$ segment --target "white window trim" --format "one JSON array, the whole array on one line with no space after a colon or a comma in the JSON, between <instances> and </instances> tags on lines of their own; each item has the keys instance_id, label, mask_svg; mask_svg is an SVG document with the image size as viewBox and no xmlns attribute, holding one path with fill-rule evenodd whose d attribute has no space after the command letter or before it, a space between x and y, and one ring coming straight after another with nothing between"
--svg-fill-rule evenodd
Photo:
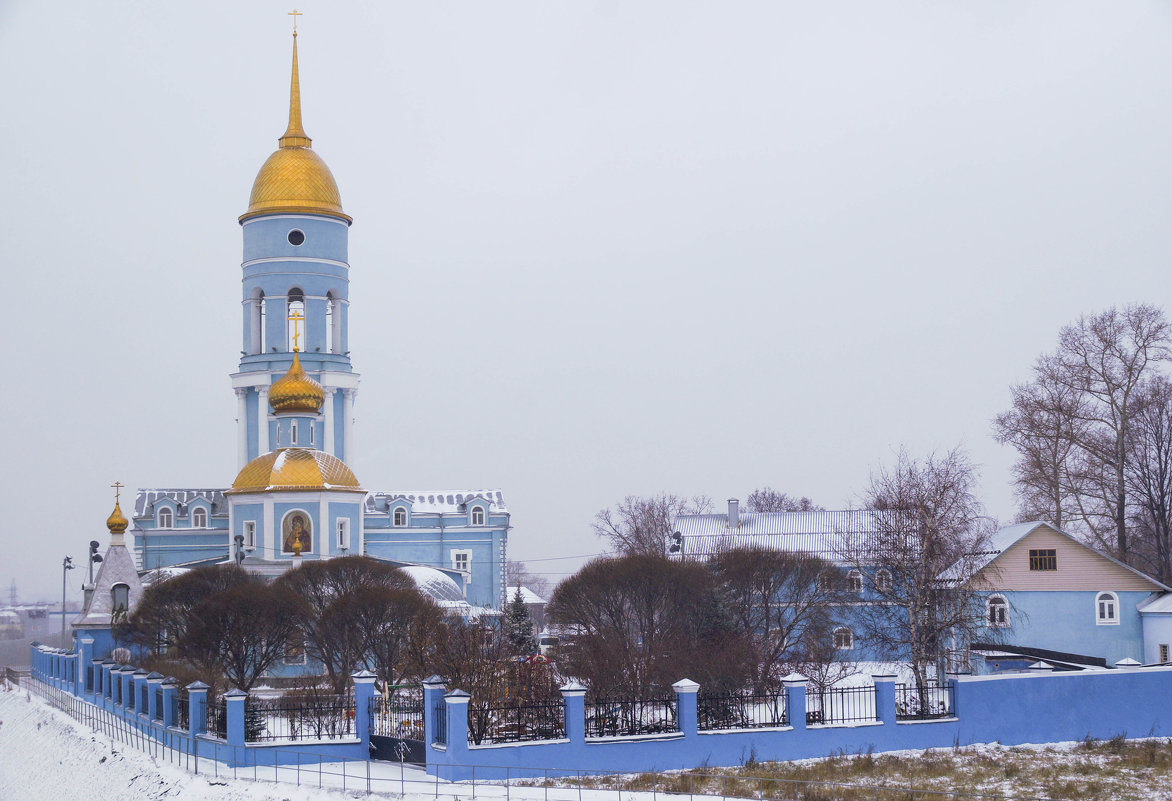
<instances>
[{"instance_id":1,"label":"white window trim","mask_svg":"<svg viewBox=\"0 0 1172 801\"><path fill-rule=\"evenodd\" d=\"M1120 606L1117 593L1110 591L1101 591L1095 593L1095 602L1094 604L1096 624L1101 626L1114 625L1120 625ZM1109 596L1112 605L1113 617L1109 618L1104 618L1100 616L1100 603L1103 596Z\"/></svg>"},{"instance_id":2,"label":"white window trim","mask_svg":"<svg viewBox=\"0 0 1172 801\"><path fill-rule=\"evenodd\" d=\"M450 554L452 569L463 571L470 577L472 569L472 550L468 549L452 549ZM466 568L459 567L459 557L466 557Z\"/></svg>"},{"instance_id":3,"label":"white window trim","mask_svg":"<svg viewBox=\"0 0 1172 801\"><path fill-rule=\"evenodd\" d=\"M890 571L884 568L876 572L873 580L873 584L878 592L889 592L892 585L892 577Z\"/></svg>"},{"instance_id":4,"label":"white window trim","mask_svg":"<svg viewBox=\"0 0 1172 801\"><path fill-rule=\"evenodd\" d=\"M174 522L175 512L168 506L164 506L158 510L157 517L157 524L159 528L169 529L174 528ZM165 515L169 520L165 525L163 521Z\"/></svg>"},{"instance_id":5,"label":"white window trim","mask_svg":"<svg viewBox=\"0 0 1172 801\"><path fill-rule=\"evenodd\" d=\"M341 550L349 550L350 546L350 522L349 518L338 518L336 522L337 542L337 547Z\"/></svg>"},{"instance_id":6,"label":"white window trim","mask_svg":"<svg viewBox=\"0 0 1172 801\"><path fill-rule=\"evenodd\" d=\"M861 594L864 588L862 572L852 569L848 574L847 580L849 591L854 593Z\"/></svg>"},{"instance_id":7,"label":"white window trim","mask_svg":"<svg viewBox=\"0 0 1172 801\"><path fill-rule=\"evenodd\" d=\"M191 514L192 528L208 528L210 517L208 510L205 507L199 506L191 509ZM201 512L203 515L204 521L202 525L196 525L196 514Z\"/></svg>"},{"instance_id":8,"label":"white window trim","mask_svg":"<svg viewBox=\"0 0 1172 801\"><path fill-rule=\"evenodd\" d=\"M1002 594L995 594L990 596L986 600L986 607L985 622L987 628L998 629L1011 628L1010 611L1008 600ZM998 602L998 605L1004 605L1005 613L1005 622L1001 623L994 623L991 618L990 612L994 602Z\"/></svg>"},{"instance_id":9,"label":"white window trim","mask_svg":"<svg viewBox=\"0 0 1172 801\"><path fill-rule=\"evenodd\" d=\"M487 517L485 508L481 505L477 505L472 507L469 513L469 517L470 525L475 526L484 526L486 522ZM481 519L478 523L476 519L478 511Z\"/></svg>"},{"instance_id":10,"label":"white window trim","mask_svg":"<svg viewBox=\"0 0 1172 801\"><path fill-rule=\"evenodd\" d=\"M244 546L245 550L255 550L256 546L256 521L252 520L243 521L243 526Z\"/></svg>"},{"instance_id":11,"label":"white window trim","mask_svg":"<svg viewBox=\"0 0 1172 801\"><path fill-rule=\"evenodd\" d=\"M833 632L833 643L835 650L854 650L854 635L852 630L849 627L841 626L835 628ZM846 632L849 639L849 645L843 646L838 646L838 636L840 632Z\"/></svg>"},{"instance_id":12,"label":"white window trim","mask_svg":"<svg viewBox=\"0 0 1172 801\"><path fill-rule=\"evenodd\" d=\"M392 527L406 527L409 523L409 512L404 506L397 506L392 509L391 516ZM401 523L396 522L396 515L401 511L403 515L403 522Z\"/></svg>"}]
</instances>

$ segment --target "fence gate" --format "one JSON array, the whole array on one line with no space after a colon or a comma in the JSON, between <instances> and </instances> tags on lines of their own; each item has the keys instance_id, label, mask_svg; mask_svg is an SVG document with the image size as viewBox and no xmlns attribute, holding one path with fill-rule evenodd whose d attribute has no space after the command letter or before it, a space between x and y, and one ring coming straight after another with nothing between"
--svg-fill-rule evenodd
<instances>
[{"instance_id":1,"label":"fence gate","mask_svg":"<svg viewBox=\"0 0 1172 801\"><path fill-rule=\"evenodd\" d=\"M421 689L416 692L394 695L387 698L376 696L371 699L370 714L370 732L371 754L372 759L425 765L426 761L424 726L424 707Z\"/></svg>"}]
</instances>

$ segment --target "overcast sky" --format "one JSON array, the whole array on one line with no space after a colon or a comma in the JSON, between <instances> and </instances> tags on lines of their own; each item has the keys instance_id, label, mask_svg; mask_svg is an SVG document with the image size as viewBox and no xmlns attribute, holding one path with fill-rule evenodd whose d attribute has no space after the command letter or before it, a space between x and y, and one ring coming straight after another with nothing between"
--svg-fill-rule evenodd
<instances>
[{"instance_id":1,"label":"overcast sky","mask_svg":"<svg viewBox=\"0 0 1172 801\"><path fill-rule=\"evenodd\" d=\"M991 440L989 422L1065 323L1115 303L1167 303L1172 201L1172 5L1160 2L783 3L779 2L307 2L299 40L305 128L337 179L351 227L352 359L363 380L356 407L356 473L368 490L502 488L513 517L509 554L551 574L570 572L603 546L589 530L593 514L627 494L673 493L740 497L765 484L838 508L856 500L872 469L906 444L915 454L962 444L983 467L982 494L993 516L1012 518L1011 453ZM105 541L113 481L136 487L228 487L236 472L234 372L240 348L240 226L252 180L286 125L290 40L286 3L6 2L0 2L0 259L7 296L0 331L7 346L2 410L9 444L2 486L0 595L15 577L24 597L55 597L64 554L83 562L88 539Z\"/></svg>"}]
</instances>

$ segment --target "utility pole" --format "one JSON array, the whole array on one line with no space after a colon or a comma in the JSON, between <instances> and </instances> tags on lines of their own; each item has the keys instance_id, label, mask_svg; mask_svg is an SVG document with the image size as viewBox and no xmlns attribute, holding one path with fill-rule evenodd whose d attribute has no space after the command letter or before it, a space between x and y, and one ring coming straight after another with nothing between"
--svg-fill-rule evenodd
<instances>
[{"instance_id":1,"label":"utility pole","mask_svg":"<svg viewBox=\"0 0 1172 801\"><path fill-rule=\"evenodd\" d=\"M63 562L62 602L61 613L61 636L60 647L64 647L66 636L66 583L67 571L74 568L71 557L65 556Z\"/></svg>"}]
</instances>

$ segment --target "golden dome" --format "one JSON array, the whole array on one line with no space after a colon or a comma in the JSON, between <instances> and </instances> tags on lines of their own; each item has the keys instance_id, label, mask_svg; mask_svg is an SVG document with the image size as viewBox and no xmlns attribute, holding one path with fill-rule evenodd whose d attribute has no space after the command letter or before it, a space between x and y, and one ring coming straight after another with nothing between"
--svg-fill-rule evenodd
<instances>
[{"instance_id":1,"label":"golden dome","mask_svg":"<svg viewBox=\"0 0 1172 801\"><path fill-rule=\"evenodd\" d=\"M339 189L331 172L319 155L311 149L311 141L302 128L296 37L294 33L289 122L287 130L279 140L279 148L263 164L253 184L248 211L239 218L240 222L265 214L284 213L301 213L320 214L341 219L348 224L353 220L342 211Z\"/></svg>"},{"instance_id":2,"label":"golden dome","mask_svg":"<svg viewBox=\"0 0 1172 801\"><path fill-rule=\"evenodd\" d=\"M304 448L283 448L263 455L249 462L239 473L234 482L230 493L282 490L319 490L326 489L361 490L357 478L346 464L332 455L322 451Z\"/></svg>"},{"instance_id":3,"label":"golden dome","mask_svg":"<svg viewBox=\"0 0 1172 801\"><path fill-rule=\"evenodd\" d=\"M123 534L126 530L128 526L128 521L123 515L120 509L120 504L116 500L115 508L108 518L106 522L108 529L111 534Z\"/></svg>"},{"instance_id":4,"label":"golden dome","mask_svg":"<svg viewBox=\"0 0 1172 801\"><path fill-rule=\"evenodd\" d=\"M325 398L325 392L322 386L305 372L300 364L298 352L294 351L293 363L287 373L270 386L268 399L274 413L300 413L315 414L320 410Z\"/></svg>"}]
</instances>

